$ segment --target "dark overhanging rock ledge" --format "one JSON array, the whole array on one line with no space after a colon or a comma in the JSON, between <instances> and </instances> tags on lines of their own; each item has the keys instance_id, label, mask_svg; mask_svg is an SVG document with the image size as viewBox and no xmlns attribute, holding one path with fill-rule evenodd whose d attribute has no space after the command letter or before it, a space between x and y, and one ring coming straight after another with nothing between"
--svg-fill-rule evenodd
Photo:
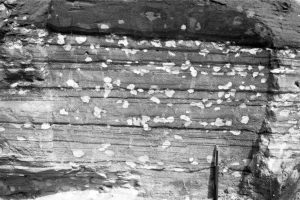
<instances>
[{"instance_id":1,"label":"dark overhanging rock ledge","mask_svg":"<svg viewBox=\"0 0 300 200\"><path fill-rule=\"evenodd\" d=\"M143 1L79 1L53 0L50 9L49 18L47 25L55 31L80 33L87 34L109 34L111 33L139 37L169 39L188 39L214 41L232 41L241 45L260 46L282 48L286 46L297 47L300 45L300 34L299 27L300 21L299 4L295 1L277 1L273 0L267 1L251 1L243 0L221 1L153 1L141 0Z\"/></svg>"}]
</instances>

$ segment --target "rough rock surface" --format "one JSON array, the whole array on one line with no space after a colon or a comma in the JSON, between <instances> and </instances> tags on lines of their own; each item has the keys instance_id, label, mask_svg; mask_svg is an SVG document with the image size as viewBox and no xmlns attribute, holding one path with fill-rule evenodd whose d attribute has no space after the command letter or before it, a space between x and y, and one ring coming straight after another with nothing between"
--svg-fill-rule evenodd
<instances>
[{"instance_id":1,"label":"rough rock surface","mask_svg":"<svg viewBox=\"0 0 300 200\"><path fill-rule=\"evenodd\" d=\"M2 198L13 199L27 198L48 199L70 198L93 199L210 199L212 190L212 154L215 144L220 147L220 199L273 199L292 200L300 198L300 131L299 127L300 107L300 24L299 1L262 0L258 1L227 0L195 1L106 1L96 0L82 1L60 0L0 0L0 65L0 173L2 178L0 182L0 193Z\"/></svg>"}]
</instances>

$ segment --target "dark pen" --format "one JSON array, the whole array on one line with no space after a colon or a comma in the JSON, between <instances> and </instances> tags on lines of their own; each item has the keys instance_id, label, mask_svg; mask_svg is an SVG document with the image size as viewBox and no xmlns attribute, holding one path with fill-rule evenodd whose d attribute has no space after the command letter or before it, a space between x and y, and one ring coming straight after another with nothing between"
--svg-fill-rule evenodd
<instances>
[{"instance_id":1,"label":"dark pen","mask_svg":"<svg viewBox=\"0 0 300 200\"><path fill-rule=\"evenodd\" d=\"M214 162L213 160L214 164L214 200L218 200L218 175L219 171L218 158L218 147L216 144L214 151Z\"/></svg>"}]
</instances>

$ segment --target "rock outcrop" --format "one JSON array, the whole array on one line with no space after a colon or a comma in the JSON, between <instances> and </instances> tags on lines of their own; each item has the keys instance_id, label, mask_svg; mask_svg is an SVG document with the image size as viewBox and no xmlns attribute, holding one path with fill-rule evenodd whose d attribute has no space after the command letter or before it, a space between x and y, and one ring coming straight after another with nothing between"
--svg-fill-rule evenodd
<instances>
[{"instance_id":1,"label":"rock outcrop","mask_svg":"<svg viewBox=\"0 0 300 200\"><path fill-rule=\"evenodd\" d=\"M212 157L214 146L218 145L220 150L219 199L295 200L300 197L300 130L299 126L300 106L300 1L263 0L159 1L91 0L87 1L55 0L0 0L0 64L0 175L0 194L2 198L13 199L27 198L48 199L173 199L212 199Z\"/></svg>"}]
</instances>

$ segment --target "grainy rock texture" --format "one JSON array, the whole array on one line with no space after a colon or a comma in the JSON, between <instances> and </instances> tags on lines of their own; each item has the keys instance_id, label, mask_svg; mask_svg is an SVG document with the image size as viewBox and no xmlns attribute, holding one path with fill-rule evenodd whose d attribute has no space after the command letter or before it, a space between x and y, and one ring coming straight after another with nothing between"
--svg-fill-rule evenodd
<instances>
[{"instance_id":1,"label":"grainy rock texture","mask_svg":"<svg viewBox=\"0 0 300 200\"><path fill-rule=\"evenodd\" d=\"M254 1L239 0L183 1L130 1L120 0L108 1L96 0L82 1L60 0L0 0L0 154L0 196L6 199L115 199L212 199L212 155L214 146L218 145L220 150L219 199L295 200L300 198L300 131L299 127L300 107L300 5L299 1L258 0Z\"/></svg>"}]
</instances>

